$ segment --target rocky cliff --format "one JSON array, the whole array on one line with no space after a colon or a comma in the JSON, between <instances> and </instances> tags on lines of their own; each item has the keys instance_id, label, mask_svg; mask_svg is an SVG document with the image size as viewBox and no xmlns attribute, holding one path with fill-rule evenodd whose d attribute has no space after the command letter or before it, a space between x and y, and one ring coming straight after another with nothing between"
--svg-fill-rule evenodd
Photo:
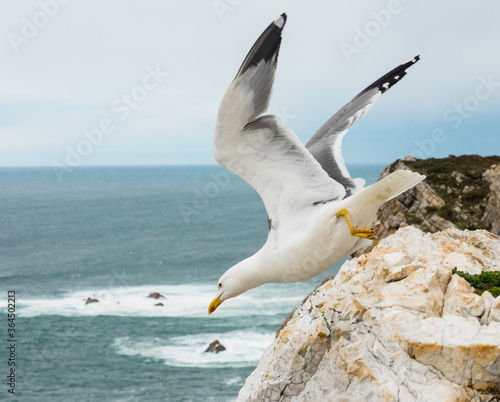
<instances>
[{"instance_id":1,"label":"rocky cliff","mask_svg":"<svg viewBox=\"0 0 500 402\"><path fill-rule=\"evenodd\" d=\"M488 170L484 173L484 179L490 183L490 194L488 198L488 202L485 213L482 219L482 221L485 227L489 227L492 232L500 235L500 163L495 167L493 166Z\"/></svg>"},{"instance_id":2,"label":"rocky cliff","mask_svg":"<svg viewBox=\"0 0 500 402\"><path fill-rule=\"evenodd\" d=\"M412 227L406 227L382 241L373 251L345 263L336 277L320 286L294 313L292 317L263 355L256 369L248 378L238 397L240 401L498 401L500 397L500 297L494 298L487 290L479 297L462 277L452 274L453 268L473 274L500 270L500 239L486 230L464 231L454 228L434 234L426 233Z\"/></svg>"},{"instance_id":3,"label":"rocky cliff","mask_svg":"<svg viewBox=\"0 0 500 402\"><path fill-rule=\"evenodd\" d=\"M453 227L472 230L477 229L486 229L497 235L500 234L500 156L483 157L476 155L464 155L459 157L452 156L440 159L433 158L422 160L416 160L410 157L395 162L383 170L380 178L384 177L398 169L410 170L418 172L427 176L426 180L415 187L383 205L378 212L374 229L377 238L381 239L393 233L400 227L412 225L426 232L434 232Z\"/></svg>"}]
</instances>

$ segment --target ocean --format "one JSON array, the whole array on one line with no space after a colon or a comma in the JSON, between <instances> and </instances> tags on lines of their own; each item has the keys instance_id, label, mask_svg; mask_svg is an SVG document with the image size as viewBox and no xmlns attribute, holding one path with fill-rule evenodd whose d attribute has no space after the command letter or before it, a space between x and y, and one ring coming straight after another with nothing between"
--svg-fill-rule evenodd
<instances>
[{"instance_id":1,"label":"ocean","mask_svg":"<svg viewBox=\"0 0 500 402\"><path fill-rule=\"evenodd\" d=\"M209 317L207 313L208 305L215 296L217 280L228 268L257 251L265 242L267 235L267 218L261 199L248 184L219 166L164 166L160 167L80 167L58 178L51 168L0 168L0 355L0 401L233 401L286 316L327 276L336 273L342 263L337 264L321 275L301 283L265 285L225 302ZM374 183L384 167L378 166L350 166L351 175ZM202 353L215 338L228 349L218 354ZM8 291L15 291L15 312L8 302ZM153 292L160 292L166 298L156 299L146 297ZM11 368L14 372L15 394L9 393L13 383ZM100 300L95 303L85 304L88 297Z\"/></svg>"}]
</instances>

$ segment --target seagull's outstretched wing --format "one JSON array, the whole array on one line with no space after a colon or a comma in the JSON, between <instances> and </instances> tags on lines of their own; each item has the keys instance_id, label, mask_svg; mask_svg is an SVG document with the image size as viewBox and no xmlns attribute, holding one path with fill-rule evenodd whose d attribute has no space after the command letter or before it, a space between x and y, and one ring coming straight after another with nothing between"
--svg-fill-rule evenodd
<instances>
[{"instance_id":1,"label":"seagull's outstretched wing","mask_svg":"<svg viewBox=\"0 0 500 402\"><path fill-rule=\"evenodd\" d=\"M252 185L262 198L270 219L270 227L276 228L282 218L305 207L335 199L342 199L345 194L344 187L330 178L293 132L283 125L279 117L268 115L259 117L267 108L273 84L282 30L286 21L284 13L264 31L250 51L226 93L219 108L214 146L214 154L217 161L222 165L228 168Z\"/></svg>"},{"instance_id":2,"label":"seagull's outstretched wing","mask_svg":"<svg viewBox=\"0 0 500 402\"><path fill-rule=\"evenodd\" d=\"M352 179L345 165L341 150L342 140L349 127L363 116L368 111L378 98L406 75L406 69L416 63L421 57L417 56L411 60L398 66L366 88L330 118L314 135L307 143L306 147L330 177L344 186L346 191L345 197L348 197L361 189L365 183L363 179Z\"/></svg>"}]
</instances>

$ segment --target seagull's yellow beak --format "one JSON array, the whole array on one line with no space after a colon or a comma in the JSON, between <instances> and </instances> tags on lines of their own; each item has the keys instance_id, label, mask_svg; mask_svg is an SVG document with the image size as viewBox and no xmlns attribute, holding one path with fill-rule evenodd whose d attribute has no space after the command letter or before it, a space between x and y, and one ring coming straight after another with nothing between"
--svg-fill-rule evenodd
<instances>
[{"instance_id":1,"label":"seagull's yellow beak","mask_svg":"<svg viewBox=\"0 0 500 402\"><path fill-rule=\"evenodd\" d=\"M219 295L213 300L209 306L208 311L208 315L212 314L223 301L221 299L221 295Z\"/></svg>"}]
</instances>

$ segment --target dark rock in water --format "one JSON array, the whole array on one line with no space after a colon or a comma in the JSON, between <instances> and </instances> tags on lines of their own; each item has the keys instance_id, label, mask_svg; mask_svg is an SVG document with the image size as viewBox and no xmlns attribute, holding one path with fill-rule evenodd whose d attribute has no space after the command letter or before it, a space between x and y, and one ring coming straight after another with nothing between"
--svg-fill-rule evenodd
<instances>
[{"instance_id":1,"label":"dark rock in water","mask_svg":"<svg viewBox=\"0 0 500 402\"><path fill-rule=\"evenodd\" d=\"M223 351L227 349L217 340L216 340L212 342L204 352L205 353L218 353Z\"/></svg>"},{"instance_id":2,"label":"dark rock in water","mask_svg":"<svg viewBox=\"0 0 500 402\"><path fill-rule=\"evenodd\" d=\"M164 304L160 302L160 303L155 304L155 306L164 306Z\"/></svg>"},{"instance_id":3,"label":"dark rock in water","mask_svg":"<svg viewBox=\"0 0 500 402\"><path fill-rule=\"evenodd\" d=\"M153 292L149 294L148 298L152 298L157 299L161 298L165 299L165 297L159 293L157 292Z\"/></svg>"},{"instance_id":4,"label":"dark rock in water","mask_svg":"<svg viewBox=\"0 0 500 402\"><path fill-rule=\"evenodd\" d=\"M85 304L96 303L100 301L97 299L93 299L95 298L88 297Z\"/></svg>"}]
</instances>

